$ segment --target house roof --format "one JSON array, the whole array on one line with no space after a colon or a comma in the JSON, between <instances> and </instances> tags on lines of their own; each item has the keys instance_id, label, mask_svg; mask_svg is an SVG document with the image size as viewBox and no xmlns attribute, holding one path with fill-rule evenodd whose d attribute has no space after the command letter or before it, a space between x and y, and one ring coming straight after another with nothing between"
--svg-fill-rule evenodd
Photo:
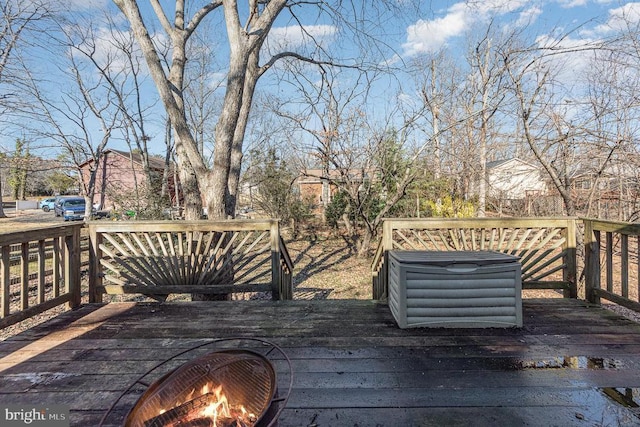
<instances>
[{"instance_id":1,"label":"house roof","mask_svg":"<svg viewBox=\"0 0 640 427\"><path fill-rule=\"evenodd\" d=\"M142 156L140 153L123 151L114 149L108 149L103 152L103 156L112 153L124 157L142 166ZM149 164L150 168L157 170L164 170L165 165L164 160L150 155L149 160ZM81 168L93 162L93 159L89 159L80 165Z\"/></svg>"},{"instance_id":2,"label":"house roof","mask_svg":"<svg viewBox=\"0 0 640 427\"><path fill-rule=\"evenodd\" d=\"M322 169L307 169L300 172L297 179L299 183L315 183L320 182L324 179L328 179L336 181L341 181L345 180L345 171L343 170L333 169L329 170L328 176ZM364 171L361 169L353 168L346 171L347 178L352 181L360 181L363 179L370 179L373 175L373 169L369 171Z\"/></svg>"},{"instance_id":3,"label":"house roof","mask_svg":"<svg viewBox=\"0 0 640 427\"><path fill-rule=\"evenodd\" d=\"M515 162L529 166L533 168L538 169L538 166L526 161L519 158L514 157L508 159L492 161L486 163L486 168L489 169L493 169L504 165L510 163Z\"/></svg>"}]
</instances>

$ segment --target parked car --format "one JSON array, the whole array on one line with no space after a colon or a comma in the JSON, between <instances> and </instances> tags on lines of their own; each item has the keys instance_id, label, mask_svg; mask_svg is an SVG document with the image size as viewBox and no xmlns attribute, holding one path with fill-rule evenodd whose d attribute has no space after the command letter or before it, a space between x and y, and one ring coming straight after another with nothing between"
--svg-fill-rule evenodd
<instances>
[{"instance_id":1,"label":"parked car","mask_svg":"<svg viewBox=\"0 0 640 427\"><path fill-rule=\"evenodd\" d=\"M55 212L56 216L62 216L65 221L74 220L81 220L84 218L85 210L85 199L81 197L75 197L71 198L65 198L60 200L54 207Z\"/></svg>"},{"instance_id":2,"label":"parked car","mask_svg":"<svg viewBox=\"0 0 640 427\"><path fill-rule=\"evenodd\" d=\"M54 208L54 212L56 217L62 216L62 211L61 204L64 200L72 198L81 198L80 196L74 195L59 195L55 197Z\"/></svg>"},{"instance_id":3,"label":"parked car","mask_svg":"<svg viewBox=\"0 0 640 427\"><path fill-rule=\"evenodd\" d=\"M43 210L44 212L48 212L54 209L54 205L56 200L55 196L54 197L48 198L42 199L39 203L38 208Z\"/></svg>"}]
</instances>

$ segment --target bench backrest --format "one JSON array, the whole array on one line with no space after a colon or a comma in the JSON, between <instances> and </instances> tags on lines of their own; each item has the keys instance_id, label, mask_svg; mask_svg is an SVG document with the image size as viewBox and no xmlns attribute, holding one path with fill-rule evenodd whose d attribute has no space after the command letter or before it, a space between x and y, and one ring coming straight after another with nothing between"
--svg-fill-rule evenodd
<instances>
[{"instance_id":1,"label":"bench backrest","mask_svg":"<svg viewBox=\"0 0 640 427\"><path fill-rule=\"evenodd\" d=\"M229 220L225 221L125 221L117 222L95 221L89 223L91 245L90 300L100 302L103 294L141 293L161 300L174 293L225 294L237 292L271 292L273 299L291 299L291 280L292 266L280 235L278 220Z\"/></svg>"}]
</instances>

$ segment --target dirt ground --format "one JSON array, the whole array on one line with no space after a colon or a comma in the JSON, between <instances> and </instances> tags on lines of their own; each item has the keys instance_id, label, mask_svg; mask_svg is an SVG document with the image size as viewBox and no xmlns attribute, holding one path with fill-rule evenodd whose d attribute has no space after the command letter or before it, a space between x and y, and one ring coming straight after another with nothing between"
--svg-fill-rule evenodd
<instances>
[{"instance_id":1,"label":"dirt ground","mask_svg":"<svg viewBox=\"0 0 640 427\"><path fill-rule=\"evenodd\" d=\"M64 224L64 220L60 217L56 217L53 211L48 212L44 212L41 210L31 209L33 210L24 210L6 209L4 211L6 218L0 218L0 232L14 231L20 228L30 228L48 225L53 225L57 223Z\"/></svg>"},{"instance_id":2,"label":"dirt ground","mask_svg":"<svg viewBox=\"0 0 640 427\"><path fill-rule=\"evenodd\" d=\"M372 299L371 259L367 257L358 257L355 252L355 248L350 248L342 238L320 237L311 241L299 240L286 242L295 267L294 274L294 298L299 299Z\"/></svg>"}]
</instances>

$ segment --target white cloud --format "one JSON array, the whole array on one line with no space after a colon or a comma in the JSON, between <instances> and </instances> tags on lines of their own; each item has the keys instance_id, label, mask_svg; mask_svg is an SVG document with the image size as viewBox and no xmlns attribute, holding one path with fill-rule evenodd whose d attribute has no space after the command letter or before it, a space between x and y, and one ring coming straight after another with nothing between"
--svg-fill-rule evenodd
<instances>
[{"instance_id":1,"label":"white cloud","mask_svg":"<svg viewBox=\"0 0 640 427\"><path fill-rule=\"evenodd\" d=\"M70 11L87 11L95 9L102 9L106 8L110 4L110 0L66 0L65 2L61 2L58 0L44 0L43 3L48 3L52 9L59 9Z\"/></svg>"},{"instance_id":2,"label":"white cloud","mask_svg":"<svg viewBox=\"0 0 640 427\"><path fill-rule=\"evenodd\" d=\"M586 76L592 63L593 57L593 51L588 48L597 45L600 40L583 38L579 39L566 37L559 39L553 37L549 35L539 36L536 40L538 47L542 49L548 49L554 52L554 55L549 55L545 61L546 65L555 69L556 73L555 78L558 82L563 82L564 86L571 87L580 83L581 76Z\"/></svg>"},{"instance_id":3,"label":"white cloud","mask_svg":"<svg viewBox=\"0 0 640 427\"><path fill-rule=\"evenodd\" d=\"M103 8L107 6L109 0L67 0L67 6L73 10L83 10L95 8Z\"/></svg>"},{"instance_id":4,"label":"white cloud","mask_svg":"<svg viewBox=\"0 0 640 427\"><path fill-rule=\"evenodd\" d=\"M318 44L325 47L333 41L337 32L337 27L330 25L314 25L302 27L298 26L276 27L272 28L268 36L266 44L270 51L294 51L311 44Z\"/></svg>"},{"instance_id":5,"label":"white cloud","mask_svg":"<svg viewBox=\"0 0 640 427\"><path fill-rule=\"evenodd\" d=\"M561 7L566 9L576 7L583 6L587 4L589 2L586 0L558 0L558 2Z\"/></svg>"},{"instance_id":6,"label":"white cloud","mask_svg":"<svg viewBox=\"0 0 640 427\"><path fill-rule=\"evenodd\" d=\"M624 29L629 25L633 26L640 22L640 3L636 2L634 3L628 3L621 7L609 11L609 19L607 24L613 29L616 30Z\"/></svg>"},{"instance_id":7,"label":"white cloud","mask_svg":"<svg viewBox=\"0 0 640 427\"><path fill-rule=\"evenodd\" d=\"M597 26L589 32L584 33L588 35L600 35L602 36L634 26L640 23L640 3L636 2L628 3L623 6L609 10L609 15L607 21L603 24Z\"/></svg>"},{"instance_id":8,"label":"white cloud","mask_svg":"<svg viewBox=\"0 0 640 427\"><path fill-rule=\"evenodd\" d=\"M420 20L407 28L407 40L402 46L406 55L411 56L416 54L435 51L445 45L449 39L463 34L470 26L491 16L498 16L517 11L528 4L528 0L489 0L487 1L463 2L456 3L448 9L446 15L432 20ZM527 16L521 14L521 18L526 17L530 19L541 12L534 8L529 8L524 13L531 13Z\"/></svg>"},{"instance_id":9,"label":"white cloud","mask_svg":"<svg viewBox=\"0 0 640 427\"><path fill-rule=\"evenodd\" d=\"M226 86L227 77L227 73L220 72L217 72L213 73L209 73L208 78L209 76L209 86L212 90L217 88Z\"/></svg>"},{"instance_id":10,"label":"white cloud","mask_svg":"<svg viewBox=\"0 0 640 427\"><path fill-rule=\"evenodd\" d=\"M401 104L405 104L410 106L414 106L416 104L416 100L420 98L419 97L418 94L411 95L404 92L401 93L396 96L398 100Z\"/></svg>"},{"instance_id":11,"label":"white cloud","mask_svg":"<svg viewBox=\"0 0 640 427\"><path fill-rule=\"evenodd\" d=\"M540 7L534 6L521 12L515 24L518 27L526 26L536 21L539 16L544 12Z\"/></svg>"},{"instance_id":12,"label":"white cloud","mask_svg":"<svg viewBox=\"0 0 640 427\"><path fill-rule=\"evenodd\" d=\"M513 12L529 4L530 2L526 0L489 0L487 1L472 2L470 7L480 13L484 17L491 15L500 15Z\"/></svg>"},{"instance_id":13,"label":"white cloud","mask_svg":"<svg viewBox=\"0 0 640 427\"><path fill-rule=\"evenodd\" d=\"M420 20L407 28L407 42L403 45L406 55L412 55L423 52L431 52L435 51L445 44L448 39L461 34L469 24L469 18L467 14L458 12L459 13L451 13L444 17L429 21Z\"/></svg>"}]
</instances>

